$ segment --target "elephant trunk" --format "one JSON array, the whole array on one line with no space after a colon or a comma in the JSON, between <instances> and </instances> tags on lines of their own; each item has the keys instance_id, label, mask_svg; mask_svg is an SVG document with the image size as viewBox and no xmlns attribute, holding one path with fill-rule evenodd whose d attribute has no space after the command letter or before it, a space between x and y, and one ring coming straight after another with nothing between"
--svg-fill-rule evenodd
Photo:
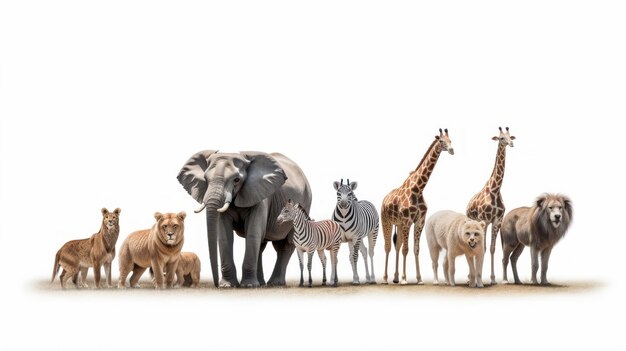
<instances>
[{"instance_id":1,"label":"elephant trunk","mask_svg":"<svg viewBox=\"0 0 626 351\"><path fill-rule=\"evenodd\" d=\"M217 251L217 241L218 233L223 230L221 223L220 214L218 211L222 206L222 199L224 188L224 183L223 179L214 179L210 184L203 200L203 208L206 208L207 232L207 237L208 241L210 262L214 285L218 288L219 282L219 273L217 263L218 256Z\"/></svg>"}]
</instances>

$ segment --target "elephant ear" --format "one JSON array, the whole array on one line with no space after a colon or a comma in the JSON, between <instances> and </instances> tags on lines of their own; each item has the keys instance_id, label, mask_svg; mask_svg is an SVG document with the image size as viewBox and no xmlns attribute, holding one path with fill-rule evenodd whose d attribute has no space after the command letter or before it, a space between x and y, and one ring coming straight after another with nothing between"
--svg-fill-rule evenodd
<instances>
[{"instance_id":1,"label":"elephant ear","mask_svg":"<svg viewBox=\"0 0 626 351\"><path fill-rule=\"evenodd\" d=\"M285 182L287 178L283 170L275 159L266 153L258 152L240 152L250 163L247 169L247 175L244 183L234 199L234 204L238 207L251 207L259 203L264 199L269 197L279 189Z\"/></svg>"},{"instance_id":2,"label":"elephant ear","mask_svg":"<svg viewBox=\"0 0 626 351\"><path fill-rule=\"evenodd\" d=\"M207 190L208 184L205 178L205 172L209 166L209 157L213 154L217 152L217 150L204 150L193 155L182 167L177 177L178 181L193 198L200 203L202 203L204 195Z\"/></svg>"}]
</instances>

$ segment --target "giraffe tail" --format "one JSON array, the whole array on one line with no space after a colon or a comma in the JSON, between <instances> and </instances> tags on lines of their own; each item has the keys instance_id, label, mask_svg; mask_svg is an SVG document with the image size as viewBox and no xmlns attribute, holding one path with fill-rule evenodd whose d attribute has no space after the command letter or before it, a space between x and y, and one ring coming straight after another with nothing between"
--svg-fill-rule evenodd
<instances>
[{"instance_id":1,"label":"giraffe tail","mask_svg":"<svg viewBox=\"0 0 626 351\"><path fill-rule=\"evenodd\" d=\"M392 239L392 241L395 249L396 246L397 238L397 228L394 228L394 233Z\"/></svg>"}]
</instances>

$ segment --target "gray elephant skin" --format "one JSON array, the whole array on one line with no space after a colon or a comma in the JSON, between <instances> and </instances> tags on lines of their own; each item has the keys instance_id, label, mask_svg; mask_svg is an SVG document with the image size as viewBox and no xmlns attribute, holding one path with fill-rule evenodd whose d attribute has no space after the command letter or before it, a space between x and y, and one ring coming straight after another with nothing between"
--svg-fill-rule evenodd
<instances>
[{"instance_id":1,"label":"gray elephant skin","mask_svg":"<svg viewBox=\"0 0 626 351\"><path fill-rule=\"evenodd\" d=\"M285 285L286 267L295 248L291 240L293 229L292 223L283 223L279 225L276 220L284 204L290 199L299 203L309 211L312 199L312 193L308 180L298 165L285 156L279 153L250 152L222 153L212 150L205 150L194 154L184 165L180 171L177 178L186 190L202 206L196 212L206 211L207 234L210 260L214 284L218 287L217 251L219 246L222 276L219 282L219 287L257 287L266 284L264 277L262 263L262 254L269 240L277 252L277 259L268 285ZM241 285L237 277L237 272L233 258L233 231L245 239L245 252L242 267Z\"/></svg>"}]
</instances>

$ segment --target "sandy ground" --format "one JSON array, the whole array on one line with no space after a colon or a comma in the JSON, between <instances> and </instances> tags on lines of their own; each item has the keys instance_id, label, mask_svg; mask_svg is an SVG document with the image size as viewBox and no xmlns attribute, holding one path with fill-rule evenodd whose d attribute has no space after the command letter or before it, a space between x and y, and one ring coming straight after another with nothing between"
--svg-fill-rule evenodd
<instances>
[{"instance_id":1,"label":"sandy ground","mask_svg":"<svg viewBox=\"0 0 626 351\"><path fill-rule=\"evenodd\" d=\"M455 296L501 296L518 295L537 296L555 294L577 294L594 292L603 288L605 284L600 282L586 281L556 282L549 286L538 286L527 284L521 285L507 284L487 285L483 288L470 288L466 285L448 286L435 286L428 281L423 285L409 284L404 286L397 284L383 285L385 284L353 285L349 282L341 282L337 288L322 286L318 283L311 288L305 287L298 287L298 281L289 281L286 287L264 287L253 289L216 289L210 281L201 281L199 288L180 288L155 291L149 279L140 281L141 289L122 289L112 288L96 290L92 288L94 282L88 279L89 289L77 289L70 283L66 290L62 290L58 279L52 284L46 281L33 282L33 289L45 293L56 294L60 293L75 294L105 293L109 294L146 294L199 295L240 296L244 297L255 296L285 297L328 296L363 295L383 295L396 296L409 295L414 296L418 295Z\"/></svg>"}]
</instances>

